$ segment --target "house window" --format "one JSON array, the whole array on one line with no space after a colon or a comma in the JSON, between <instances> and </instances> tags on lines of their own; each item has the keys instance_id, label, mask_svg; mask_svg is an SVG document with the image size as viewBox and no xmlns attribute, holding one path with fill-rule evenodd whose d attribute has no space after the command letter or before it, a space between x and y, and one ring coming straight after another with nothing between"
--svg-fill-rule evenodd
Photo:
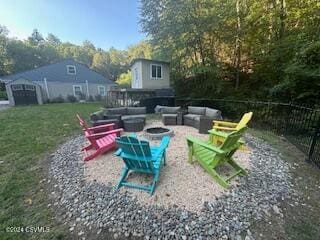
<instances>
[{"instance_id":1,"label":"house window","mask_svg":"<svg viewBox=\"0 0 320 240\"><path fill-rule=\"evenodd\" d=\"M75 97L80 96L82 95L82 86L80 85L73 85L73 90L74 96L77 96Z\"/></svg>"},{"instance_id":2,"label":"house window","mask_svg":"<svg viewBox=\"0 0 320 240\"><path fill-rule=\"evenodd\" d=\"M13 91L16 91L23 90L23 85L21 84L14 84L16 85L12 85L11 87Z\"/></svg>"},{"instance_id":3,"label":"house window","mask_svg":"<svg viewBox=\"0 0 320 240\"><path fill-rule=\"evenodd\" d=\"M35 91L35 86L33 85L25 85L25 90L34 91Z\"/></svg>"},{"instance_id":4,"label":"house window","mask_svg":"<svg viewBox=\"0 0 320 240\"><path fill-rule=\"evenodd\" d=\"M152 64L151 65L151 78L154 79L162 79L162 65Z\"/></svg>"},{"instance_id":5,"label":"house window","mask_svg":"<svg viewBox=\"0 0 320 240\"><path fill-rule=\"evenodd\" d=\"M98 95L103 96L105 96L106 92L105 90L105 86L98 86Z\"/></svg>"},{"instance_id":6,"label":"house window","mask_svg":"<svg viewBox=\"0 0 320 240\"><path fill-rule=\"evenodd\" d=\"M76 67L73 65L67 65L67 73L71 75L75 75L76 73Z\"/></svg>"}]
</instances>

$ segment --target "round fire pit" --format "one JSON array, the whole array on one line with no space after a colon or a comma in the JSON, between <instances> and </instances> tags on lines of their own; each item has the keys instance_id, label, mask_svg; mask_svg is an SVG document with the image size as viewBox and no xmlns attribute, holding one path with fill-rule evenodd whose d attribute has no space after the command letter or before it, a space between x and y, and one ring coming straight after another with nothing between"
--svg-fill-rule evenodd
<instances>
[{"instance_id":1,"label":"round fire pit","mask_svg":"<svg viewBox=\"0 0 320 240\"><path fill-rule=\"evenodd\" d=\"M160 139L164 136L173 136L173 132L174 133L172 129L170 129L162 127L153 127L145 129L145 135L150 138L153 139Z\"/></svg>"}]
</instances>

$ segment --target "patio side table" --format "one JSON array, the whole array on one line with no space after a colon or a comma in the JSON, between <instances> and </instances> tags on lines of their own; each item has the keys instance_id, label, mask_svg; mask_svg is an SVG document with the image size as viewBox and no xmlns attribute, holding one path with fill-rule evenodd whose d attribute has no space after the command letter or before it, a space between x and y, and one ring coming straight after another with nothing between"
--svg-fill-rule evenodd
<instances>
[{"instance_id":1,"label":"patio side table","mask_svg":"<svg viewBox=\"0 0 320 240\"><path fill-rule=\"evenodd\" d=\"M124 128L125 131L128 132L139 132L143 130L144 126L144 119L136 118L137 119L133 119L123 120Z\"/></svg>"}]
</instances>

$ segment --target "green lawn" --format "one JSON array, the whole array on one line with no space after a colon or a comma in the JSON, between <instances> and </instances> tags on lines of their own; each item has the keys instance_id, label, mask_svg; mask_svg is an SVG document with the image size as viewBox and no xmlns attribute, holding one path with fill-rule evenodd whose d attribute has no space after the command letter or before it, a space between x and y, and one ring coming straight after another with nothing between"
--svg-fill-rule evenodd
<instances>
[{"instance_id":1,"label":"green lawn","mask_svg":"<svg viewBox=\"0 0 320 240\"><path fill-rule=\"evenodd\" d=\"M84 104L54 104L38 106L18 107L11 108L0 112L0 141L1 145L0 150L0 239L64 239L66 232L65 226L59 226L53 219L53 214L47 206L48 202L46 188L46 182L41 180L45 178L48 167L43 159L45 159L47 154L54 150L57 145L62 142L66 137L80 132L80 128L74 114L79 113L84 117L88 118L89 114L99 109L101 104L95 103L86 103ZM23 226L38 227L36 226L51 227L48 233L35 234L27 233L6 233L7 227L21 227Z\"/></svg>"}]
</instances>

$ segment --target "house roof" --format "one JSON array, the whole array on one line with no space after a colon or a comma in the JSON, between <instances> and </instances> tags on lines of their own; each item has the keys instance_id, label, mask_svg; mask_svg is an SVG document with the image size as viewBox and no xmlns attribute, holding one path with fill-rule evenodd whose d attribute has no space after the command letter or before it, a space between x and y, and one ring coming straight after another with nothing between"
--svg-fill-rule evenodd
<instances>
[{"instance_id":1,"label":"house roof","mask_svg":"<svg viewBox=\"0 0 320 240\"><path fill-rule=\"evenodd\" d=\"M116 83L106 78L100 74L89 68L84 65L77 62L72 59L67 59L51 64L34 69L19 73L0 77L1 80L7 82L7 80L12 81L22 78L37 82L37 81L41 81L45 78L50 82L69 82L71 83L76 82L80 83L81 82L85 82L86 80L90 83L107 84L116 84ZM76 74L74 75L67 74L67 65L74 65L76 68Z\"/></svg>"},{"instance_id":2,"label":"house roof","mask_svg":"<svg viewBox=\"0 0 320 240\"><path fill-rule=\"evenodd\" d=\"M168 62L164 61L156 60L141 58L136 58L132 60L130 64L131 67L135 62L140 61L145 61L157 63L164 64L171 64Z\"/></svg>"}]
</instances>

